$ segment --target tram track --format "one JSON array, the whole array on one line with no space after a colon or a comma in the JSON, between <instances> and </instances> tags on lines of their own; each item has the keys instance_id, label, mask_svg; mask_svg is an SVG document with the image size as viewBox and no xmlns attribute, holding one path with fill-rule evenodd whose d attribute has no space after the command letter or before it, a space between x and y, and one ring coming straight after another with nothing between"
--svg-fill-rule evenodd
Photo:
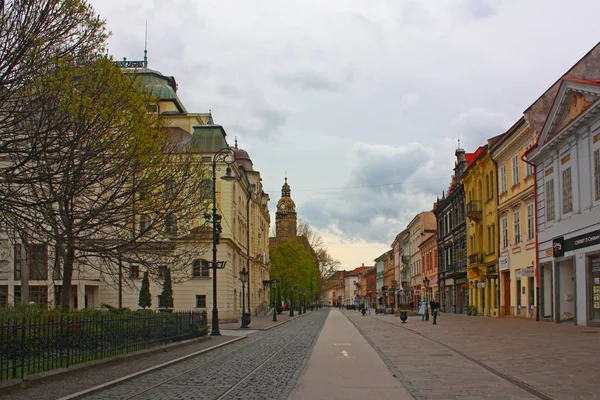
<instances>
[{"instance_id":1,"label":"tram track","mask_svg":"<svg viewBox=\"0 0 600 400\"><path fill-rule=\"evenodd\" d=\"M317 335L324 323L324 316L309 319L304 318L288 322L281 327L265 332L258 332L250 335L236 345L215 357L212 350L165 366L134 374L130 379L121 378L67 397L60 400L85 399L110 399L137 400L149 398L161 398L165 392L170 393L174 390L193 389L202 392L202 398L221 399L236 397L235 393L247 389L245 383L259 379L255 375L265 368L277 368L276 363L284 359L283 353L301 338L307 335L311 337L310 343L314 344ZM208 371L216 371L223 370L222 381L213 387L207 387L206 382L199 382L199 378Z\"/></svg>"}]
</instances>

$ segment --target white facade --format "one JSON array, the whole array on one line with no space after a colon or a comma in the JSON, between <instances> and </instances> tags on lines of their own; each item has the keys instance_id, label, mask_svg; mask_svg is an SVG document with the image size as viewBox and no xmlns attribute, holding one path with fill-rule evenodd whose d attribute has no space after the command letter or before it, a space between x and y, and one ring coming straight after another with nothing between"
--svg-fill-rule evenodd
<instances>
[{"instance_id":1,"label":"white facade","mask_svg":"<svg viewBox=\"0 0 600 400\"><path fill-rule=\"evenodd\" d=\"M570 320L582 325L600 325L600 124L600 88L597 81L590 82L570 80L563 80L536 146L527 156L536 166L538 245L540 292L540 318L557 322Z\"/></svg>"}]
</instances>

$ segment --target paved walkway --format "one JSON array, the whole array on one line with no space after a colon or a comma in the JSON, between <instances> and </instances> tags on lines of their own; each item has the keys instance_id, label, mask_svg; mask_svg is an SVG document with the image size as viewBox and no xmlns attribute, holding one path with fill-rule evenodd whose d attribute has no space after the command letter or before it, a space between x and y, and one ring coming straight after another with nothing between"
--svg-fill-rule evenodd
<instances>
[{"instance_id":1,"label":"paved walkway","mask_svg":"<svg viewBox=\"0 0 600 400\"><path fill-rule=\"evenodd\" d=\"M578 399L600 399L600 376L597 371L600 358L600 329L516 319L498 319L449 314L442 314L438 319L438 325L420 321L418 317L409 317L408 323L402 324L398 317L383 315L362 316L351 311L343 311L365 336L399 379L416 399L489 399L534 398L563 400Z\"/></svg>"},{"instance_id":2,"label":"paved walkway","mask_svg":"<svg viewBox=\"0 0 600 400\"><path fill-rule=\"evenodd\" d=\"M365 339L343 314L338 309L333 309L330 313L323 329L317 341L305 370L290 396L293 400L312 399L364 399L369 398L402 400L413 398L393 376L385 364Z\"/></svg>"}]
</instances>

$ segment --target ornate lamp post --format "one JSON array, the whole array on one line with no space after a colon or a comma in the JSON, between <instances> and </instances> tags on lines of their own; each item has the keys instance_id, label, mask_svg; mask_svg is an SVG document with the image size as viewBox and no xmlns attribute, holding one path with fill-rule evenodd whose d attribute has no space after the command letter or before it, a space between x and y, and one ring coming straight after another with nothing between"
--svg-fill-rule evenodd
<instances>
[{"instance_id":1,"label":"ornate lamp post","mask_svg":"<svg viewBox=\"0 0 600 400\"><path fill-rule=\"evenodd\" d=\"M299 293L298 306L299 306L298 315L302 315L302 289L299 289Z\"/></svg>"},{"instance_id":2,"label":"ornate lamp post","mask_svg":"<svg viewBox=\"0 0 600 400\"><path fill-rule=\"evenodd\" d=\"M293 317L294 315L294 307L293 302L294 292L295 288L294 285L291 285L290 290L291 294L290 299L290 312L289 317Z\"/></svg>"},{"instance_id":3,"label":"ornate lamp post","mask_svg":"<svg viewBox=\"0 0 600 400\"><path fill-rule=\"evenodd\" d=\"M242 317L241 328L248 328L248 322L245 310L245 288L246 284L248 281L248 273L244 267L243 270L239 273L240 277L239 278L242 283Z\"/></svg>"},{"instance_id":4,"label":"ornate lamp post","mask_svg":"<svg viewBox=\"0 0 600 400\"><path fill-rule=\"evenodd\" d=\"M423 281L425 286L425 303L426 307L425 312L425 320L428 321L429 321L429 312L428 308L429 304L428 293L429 285L430 281L429 281L428 277L425 277Z\"/></svg>"},{"instance_id":5,"label":"ornate lamp post","mask_svg":"<svg viewBox=\"0 0 600 400\"><path fill-rule=\"evenodd\" d=\"M277 281L278 280L275 279L271 280L271 286L273 289L273 322L277 322L277 306L276 301L277 298L276 293Z\"/></svg>"},{"instance_id":6,"label":"ornate lamp post","mask_svg":"<svg viewBox=\"0 0 600 400\"><path fill-rule=\"evenodd\" d=\"M220 336L217 302L217 269L219 268L217 264L217 245L219 244L221 229L221 222L222 216L217 214L216 191L216 163L221 162L227 164L226 173L221 179L231 181L235 179L231 172L230 165L235 162L235 155L232 148L226 147L214 154L212 161L212 201L213 205L212 212L212 263L213 275L212 279L213 283L213 300L211 336ZM223 263L220 264L222 269Z\"/></svg>"}]
</instances>

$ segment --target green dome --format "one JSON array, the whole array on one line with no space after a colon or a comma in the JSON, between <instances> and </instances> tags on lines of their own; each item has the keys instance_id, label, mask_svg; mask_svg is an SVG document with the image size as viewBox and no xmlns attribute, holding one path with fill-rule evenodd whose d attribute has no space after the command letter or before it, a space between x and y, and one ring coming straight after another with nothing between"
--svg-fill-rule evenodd
<instances>
[{"instance_id":1,"label":"green dome","mask_svg":"<svg viewBox=\"0 0 600 400\"><path fill-rule=\"evenodd\" d=\"M142 87L159 100L173 100L182 113L187 113L187 111L176 94L177 89L177 85L174 77L170 76L165 76L157 71L145 68L139 68L141 69L129 70L125 70L125 73L132 74L139 80Z\"/></svg>"},{"instance_id":2,"label":"green dome","mask_svg":"<svg viewBox=\"0 0 600 400\"><path fill-rule=\"evenodd\" d=\"M224 148L228 147L228 145L225 138L226 134L222 126L218 125L203 125L199 126L194 126L192 136L187 146L188 152L209 153L215 153Z\"/></svg>"}]
</instances>

